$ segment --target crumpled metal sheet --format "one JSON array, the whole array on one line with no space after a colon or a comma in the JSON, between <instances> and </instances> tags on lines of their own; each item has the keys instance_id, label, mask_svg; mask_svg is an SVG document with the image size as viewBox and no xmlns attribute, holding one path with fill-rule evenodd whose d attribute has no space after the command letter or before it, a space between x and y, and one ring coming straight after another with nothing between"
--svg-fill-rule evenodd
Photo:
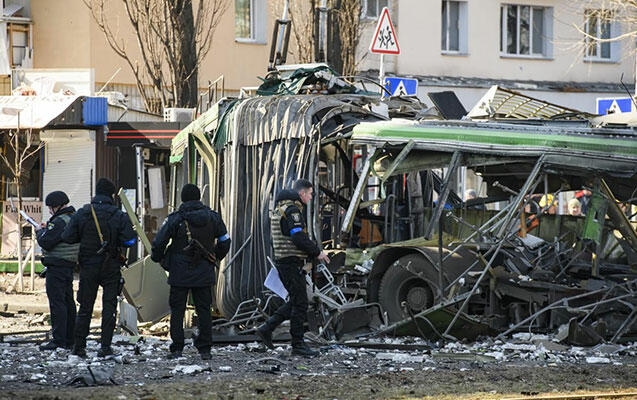
<instances>
[{"instance_id":1,"label":"crumpled metal sheet","mask_svg":"<svg viewBox=\"0 0 637 400\"><path fill-rule=\"evenodd\" d=\"M312 179L317 172L319 138L327 136L341 125L340 121L350 117L363 119L380 118L361 106L373 100L362 96L346 95L318 96L279 96L250 98L236 104L225 117L224 123L215 134L215 145L219 146L218 137L225 137L224 166L221 179L225 184L220 193L220 210L233 241L232 248L219 274L217 288L217 304L223 315L232 315L239 303L247 299L261 296L264 280L268 270L265 257L271 254L269 216L271 203L280 190L290 185L294 180L302 177ZM314 231L310 225L310 234Z\"/></svg>"}]
</instances>

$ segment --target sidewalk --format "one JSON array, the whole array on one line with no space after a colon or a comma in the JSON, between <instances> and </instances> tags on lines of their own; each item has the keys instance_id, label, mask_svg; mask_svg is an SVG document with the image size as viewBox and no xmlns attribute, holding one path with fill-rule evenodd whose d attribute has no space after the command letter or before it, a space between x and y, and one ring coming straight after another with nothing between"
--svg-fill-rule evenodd
<instances>
[{"instance_id":1,"label":"sidewalk","mask_svg":"<svg viewBox=\"0 0 637 400\"><path fill-rule=\"evenodd\" d=\"M15 313L22 312L30 314L49 313L48 299L46 294L45 283L45 279L35 276L34 281L34 288L31 287L31 277L27 275L23 277L24 291L20 293L17 292L19 289L17 282L12 292L7 293L7 290L17 278L17 274L13 273L0 273L0 311L10 312ZM100 316L102 307L101 288L96 299L93 316L94 318ZM74 298L77 298L77 292L79 281L76 273L73 285L74 287Z\"/></svg>"}]
</instances>

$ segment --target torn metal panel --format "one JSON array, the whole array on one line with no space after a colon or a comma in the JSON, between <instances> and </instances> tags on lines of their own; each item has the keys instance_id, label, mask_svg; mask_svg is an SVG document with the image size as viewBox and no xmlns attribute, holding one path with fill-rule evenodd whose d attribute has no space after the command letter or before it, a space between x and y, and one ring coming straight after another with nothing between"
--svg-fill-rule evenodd
<instances>
[{"instance_id":1,"label":"torn metal panel","mask_svg":"<svg viewBox=\"0 0 637 400\"><path fill-rule=\"evenodd\" d=\"M228 258L234 258L238 248L252 234L253 240L248 243L228 267L222 266L217 285L217 303L224 315L232 314L242 300L261 296L262 286L267 270L265 258L271 252L269 242L270 229L269 214L271 203L279 191L299 177L305 177L317 181L318 164L322 157L319 140L324 137L330 137L336 129L343 134L342 126L354 127L354 121L380 118L364 106L379 100L367 97L351 95L307 96L276 96L249 98L235 103L226 112L217 130L211 133L219 162L216 167L219 181L219 208L234 242ZM318 203L314 209L308 221L317 221ZM318 235L318 227L310 226L310 234Z\"/></svg>"},{"instance_id":2,"label":"torn metal panel","mask_svg":"<svg viewBox=\"0 0 637 400\"><path fill-rule=\"evenodd\" d=\"M561 116L566 117L580 116L581 117L592 117L592 115L582 111L568 108L530 97L514 91L497 86L492 86L476 104L467 115L472 119L491 119L496 118L503 119L507 118L524 119L554 119Z\"/></svg>"}]
</instances>

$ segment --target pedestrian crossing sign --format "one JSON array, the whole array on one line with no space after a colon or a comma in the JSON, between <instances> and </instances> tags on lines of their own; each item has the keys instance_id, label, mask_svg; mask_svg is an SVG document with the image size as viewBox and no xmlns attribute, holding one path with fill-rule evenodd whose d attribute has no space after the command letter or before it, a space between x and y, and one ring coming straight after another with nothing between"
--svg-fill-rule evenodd
<instances>
[{"instance_id":1,"label":"pedestrian crossing sign","mask_svg":"<svg viewBox=\"0 0 637 400\"><path fill-rule=\"evenodd\" d=\"M388 9L385 6L382 10L370 47L370 51L373 53L388 54L400 54L400 50L395 30L390 18Z\"/></svg>"},{"instance_id":2,"label":"pedestrian crossing sign","mask_svg":"<svg viewBox=\"0 0 637 400\"><path fill-rule=\"evenodd\" d=\"M616 113L631 112L633 108L633 100L629 97L625 97L621 98L617 97L618 98L597 98L597 114L602 115Z\"/></svg>"},{"instance_id":3,"label":"pedestrian crossing sign","mask_svg":"<svg viewBox=\"0 0 637 400\"><path fill-rule=\"evenodd\" d=\"M418 81L417 79L398 77L386 77L384 80L384 85L388 92L393 96L413 96L417 95Z\"/></svg>"}]
</instances>

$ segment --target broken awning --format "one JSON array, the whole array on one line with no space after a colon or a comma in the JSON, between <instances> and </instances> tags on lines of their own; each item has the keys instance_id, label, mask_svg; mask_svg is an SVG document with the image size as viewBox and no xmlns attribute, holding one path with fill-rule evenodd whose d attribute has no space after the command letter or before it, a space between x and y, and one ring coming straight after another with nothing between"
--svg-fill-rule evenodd
<instances>
[{"instance_id":1,"label":"broken awning","mask_svg":"<svg viewBox=\"0 0 637 400\"><path fill-rule=\"evenodd\" d=\"M576 116L580 118L587 118L593 116L588 113L554 104L527 96L523 94L496 86L492 86L487 92L476 104L468 114L469 119L505 119L509 118L516 119L555 119Z\"/></svg>"},{"instance_id":2,"label":"broken awning","mask_svg":"<svg viewBox=\"0 0 637 400\"><path fill-rule=\"evenodd\" d=\"M113 122L108 124L107 145L114 146L130 146L138 144L147 146L150 145L165 147L169 147L172 139L183 129L185 123L181 122Z\"/></svg>"},{"instance_id":3,"label":"broken awning","mask_svg":"<svg viewBox=\"0 0 637 400\"><path fill-rule=\"evenodd\" d=\"M74 102L79 96L73 96L56 95L52 96L0 96L0 129L41 129L45 127L57 117L65 112Z\"/></svg>"}]
</instances>

